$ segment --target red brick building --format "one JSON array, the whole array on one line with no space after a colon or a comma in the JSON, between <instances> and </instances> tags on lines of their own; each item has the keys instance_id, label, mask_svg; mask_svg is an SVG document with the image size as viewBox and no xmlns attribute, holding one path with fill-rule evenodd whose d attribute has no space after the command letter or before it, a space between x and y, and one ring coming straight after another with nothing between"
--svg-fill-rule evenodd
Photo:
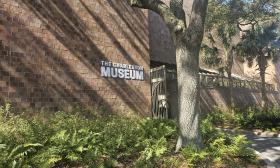
<instances>
[{"instance_id":1,"label":"red brick building","mask_svg":"<svg viewBox=\"0 0 280 168\"><path fill-rule=\"evenodd\" d=\"M53 111L70 109L75 106L91 107L104 107L108 110L123 113L135 113L141 115L151 115L151 97L150 68L165 64L170 67L175 68L175 51L167 28L158 15L150 11L132 8L123 0L0 0L0 103L10 102L17 108L37 110L41 109ZM208 109L215 105L226 107L228 103L228 97L226 88L218 89L210 89L206 88L201 91L202 108ZM260 102L260 92L239 89L234 93L238 102L254 104ZM243 64L235 62L233 72L243 77L252 77L252 69L248 68ZM270 65L268 81L277 85L279 90L279 64ZM278 92L269 95L274 102L280 102ZM119 73L119 69L123 69L120 76L114 74ZM190 6L191 1L187 1L186 7ZM176 99L175 95L172 100Z\"/></svg>"},{"instance_id":2,"label":"red brick building","mask_svg":"<svg viewBox=\"0 0 280 168\"><path fill-rule=\"evenodd\" d=\"M12 102L15 107L33 109L44 108L48 110L68 109L74 106L96 107L103 106L110 110L122 112L135 112L142 115L150 115L150 82L149 73L150 69L148 12L144 10L132 9L125 1L99 0L35 0L0 0L0 95L1 102ZM144 80L131 80L101 77L101 61L105 61L130 65L137 65L143 67Z\"/></svg>"}]
</instances>

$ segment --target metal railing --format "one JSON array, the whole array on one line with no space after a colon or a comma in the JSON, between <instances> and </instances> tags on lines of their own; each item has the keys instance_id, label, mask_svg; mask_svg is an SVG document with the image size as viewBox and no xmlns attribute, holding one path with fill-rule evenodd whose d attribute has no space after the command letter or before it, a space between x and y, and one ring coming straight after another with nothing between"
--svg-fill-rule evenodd
<instances>
[{"instance_id":1,"label":"metal railing","mask_svg":"<svg viewBox=\"0 0 280 168\"><path fill-rule=\"evenodd\" d=\"M151 86L152 98L152 113L154 118L168 118L168 111L169 109L167 99L167 88L166 84L167 74L167 70L165 66L161 66L156 68L151 69L150 76L151 74L151 80L152 88Z\"/></svg>"},{"instance_id":2,"label":"metal railing","mask_svg":"<svg viewBox=\"0 0 280 168\"><path fill-rule=\"evenodd\" d=\"M162 66L155 68L151 69L150 76L151 74L151 83L152 85L151 89L152 95L152 109L153 117L156 118L168 118L170 108L169 104L170 100L168 100L168 95L170 92L168 84L168 81L172 81L177 79L177 75L176 70L172 69L168 69L164 66ZM219 75L213 74L211 74L199 73L199 82L201 87L211 88L224 87L229 87L229 80L227 77ZM261 88L261 82L256 81L252 80L251 81L247 80L244 80L233 78L233 87L236 88L245 88L253 90L260 90ZM266 84L265 86L267 91L270 92L274 92L275 90L275 86L271 84Z\"/></svg>"},{"instance_id":3,"label":"metal railing","mask_svg":"<svg viewBox=\"0 0 280 168\"><path fill-rule=\"evenodd\" d=\"M227 77L219 75L213 74L211 74L199 73L200 86L212 88L217 87L229 87L229 80ZM151 70L151 76L152 82L163 80L165 81L166 79L170 80L171 79L176 79L177 75L175 70L166 69L166 67L165 66L161 66ZM255 90L260 90L261 88L261 82L253 80L245 80L233 78L233 87L236 88L245 88ZM271 92L276 91L275 86L276 85L266 83L265 86L267 91Z\"/></svg>"},{"instance_id":4,"label":"metal railing","mask_svg":"<svg viewBox=\"0 0 280 168\"><path fill-rule=\"evenodd\" d=\"M222 76L219 75L205 74L200 73L199 75L200 85L204 87L229 87L229 78ZM251 81L247 80L243 80L234 78L232 80L234 89L235 88L245 88L255 90L260 90L261 88L261 82L256 81L252 80ZM275 86L271 84L267 84L266 82L265 86L267 91L271 92L275 91Z\"/></svg>"}]
</instances>

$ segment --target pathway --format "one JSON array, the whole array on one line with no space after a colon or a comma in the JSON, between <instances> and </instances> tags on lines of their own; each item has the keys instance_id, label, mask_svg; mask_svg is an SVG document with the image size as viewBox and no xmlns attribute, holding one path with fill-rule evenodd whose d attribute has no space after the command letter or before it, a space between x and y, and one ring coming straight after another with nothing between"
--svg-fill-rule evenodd
<instances>
[{"instance_id":1,"label":"pathway","mask_svg":"<svg viewBox=\"0 0 280 168\"><path fill-rule=\"evenodd\" d=\"M268 165L269 168L280 168L280 137L272 137L258 136L254 134L249 132L246 132L244 133L249 140L253 142L252 147L253 148L255 149L261 158L265 160Z\"/></svg>"}]
</instances>

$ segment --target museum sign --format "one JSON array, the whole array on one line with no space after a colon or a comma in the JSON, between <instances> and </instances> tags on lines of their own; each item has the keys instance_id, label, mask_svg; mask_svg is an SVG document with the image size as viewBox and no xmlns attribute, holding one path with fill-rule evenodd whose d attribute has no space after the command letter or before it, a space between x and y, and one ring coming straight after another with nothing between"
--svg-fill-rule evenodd
<instances>
[{"instance_id":1,"label":"museum sign","mask_svg":"<svg viewBox=\"0 0 280 168\"><path fill-rule=\"evenodd\" d=\"M112 62L108 61L101 61L101 75L102 77L115 78L130 80L144 80L144 70L143 66L133 65L117 63Z\"/></svg>"}]
</instances>

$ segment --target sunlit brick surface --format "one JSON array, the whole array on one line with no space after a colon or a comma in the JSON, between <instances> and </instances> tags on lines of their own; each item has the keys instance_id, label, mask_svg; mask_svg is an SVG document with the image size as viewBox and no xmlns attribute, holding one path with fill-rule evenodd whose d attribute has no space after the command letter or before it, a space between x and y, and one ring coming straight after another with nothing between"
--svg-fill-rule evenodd
<instances>
[{"instance_id":1,"label":"sunlit brick surface","mask_svg":"<svg viewBox=\"0 0 280 168\"><path fill-rule=\"evenodd\" d=\"M143 10L133 9L123 1L99 0L42 0L38 1L30 0L0 0L0 94L1 102L7 101L11 102L18 108L38 109L43 108L50 110L68 109L76 105L90 107L104 106L110 110L126 113L133 112L144 115L150 115L149 53L149 40L147 11ZM100 61L110 61L144 66L145 72L145 81L136 81L104 78L100 77Z\"/></svg>"}]
</instances>

